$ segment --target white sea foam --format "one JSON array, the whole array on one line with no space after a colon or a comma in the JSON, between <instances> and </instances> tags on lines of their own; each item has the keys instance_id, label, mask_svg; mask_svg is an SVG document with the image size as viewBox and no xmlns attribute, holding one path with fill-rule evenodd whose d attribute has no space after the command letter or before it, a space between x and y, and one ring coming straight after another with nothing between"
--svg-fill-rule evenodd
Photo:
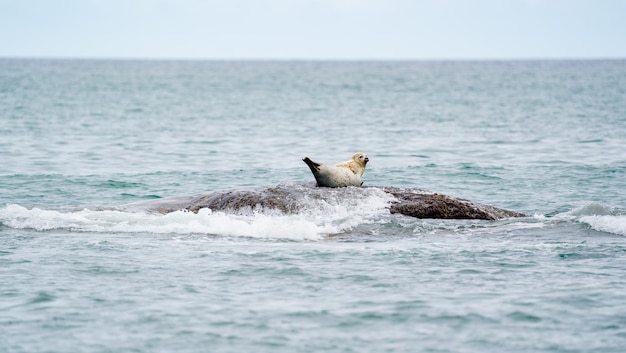
<instances>
[{"instance_id":1,"label":"white sea foam","mask_svg":"<svg viewBox=\"0 0 626 353\"><path fill-rule=\"evenodd\" d=\"M579 217L579 221L587 224L596 230L606 232L612 233L620 235L626 235L626 215L620 215L616 216L610 215L594 215L590 216Z\"/></svg>"},{"instance_id":2,"label":"white sea foam","mask_svg":"<svg viewBox=\"0 0 626 353\"><path fill-rule=\"evenodd\" d=\"M0 223L9 227L21 229L33 229L42 231L62 229L80 232L105 232L177 234L208 234L226 236L241 236L261 238L280 238L300 240L307 239L311 240L320 239L326 235L345 232L369 220L371 216L385 212L389 199L384 193L371 192L369 196L358 201L342 200L318 200L298 214L283 214L274 210L255 210L245 214L231 214L202 209L197 214L186 211L177 211L165 215L139 212L128 212L113 210L94 210L86 209L69 212L36 208L29 209L22 206L13 204L0 208Z\"/></svg>"},{"instance_id":3,"label":"white sea foam","mask_svg":"<svg viewBox=\"0 0 626 353\"><path fill-rule=\"evenodd\" d=\"M626 215L621 214L613 207L597 202L590 202L570 211L558 215L554 217L558 220L572 220L589 225L591 228L599 231L612 233L620 235L626 235Z\"/></svg>"}]
</instances>

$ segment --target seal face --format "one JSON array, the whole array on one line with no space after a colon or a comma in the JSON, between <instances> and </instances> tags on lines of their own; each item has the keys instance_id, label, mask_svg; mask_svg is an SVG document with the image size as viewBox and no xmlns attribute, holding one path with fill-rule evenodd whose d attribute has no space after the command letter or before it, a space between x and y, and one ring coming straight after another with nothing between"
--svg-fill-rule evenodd
<instances>
[{"instance_id":1,"label":"seal face","mask_svg":"<svg viewBox=\"0 0 626 353\"><path fill-rule=\"evenodd\" d=\"M361 178L365 170L366 165L369 160L368 156L363 152L359 152L354 154L350 160L332 165L315 162L306 157L303 160L309 167L315 178L318 186L323 187L334 187L361 186L363 183Z\"/></svg>"}]
</instances>

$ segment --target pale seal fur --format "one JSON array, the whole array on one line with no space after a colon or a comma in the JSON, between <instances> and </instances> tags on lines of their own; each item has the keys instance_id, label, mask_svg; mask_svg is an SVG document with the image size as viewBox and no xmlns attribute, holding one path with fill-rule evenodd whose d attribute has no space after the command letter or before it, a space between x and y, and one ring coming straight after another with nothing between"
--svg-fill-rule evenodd
<instances>
[{"instance_id":1,"label":"pale seal fur","mask_svg":"<svg viewBox=\"0 0 626 353\"><path fill-rule=\"evenodd\" d=\"M351 160L350 160L333 165L314 162L306 156L303 160L310 168L317 182L317 185L323 187L334 187L361 186L363 183L361 178L365 170L366 165L369 160L368 156L365 153L359 152L353 155Z\"/></svg>"}]
</instances>

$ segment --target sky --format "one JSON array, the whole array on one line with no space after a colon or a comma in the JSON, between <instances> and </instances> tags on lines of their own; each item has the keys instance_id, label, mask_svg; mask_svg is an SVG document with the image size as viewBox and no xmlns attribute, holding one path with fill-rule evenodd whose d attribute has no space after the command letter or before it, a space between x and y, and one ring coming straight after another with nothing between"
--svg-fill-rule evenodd
<instances>
[{"instance_id":1,"label":"sky","mask_svg":"<svg viewBox=\"0 0 626 353\"><path fill-rule=\"evenodd\" d=\"M368 60L509 59L626 58L626 0L203 0L0 0L0 57L119 58L158 59L241 59Z\"/></svg>"}]
</instances>

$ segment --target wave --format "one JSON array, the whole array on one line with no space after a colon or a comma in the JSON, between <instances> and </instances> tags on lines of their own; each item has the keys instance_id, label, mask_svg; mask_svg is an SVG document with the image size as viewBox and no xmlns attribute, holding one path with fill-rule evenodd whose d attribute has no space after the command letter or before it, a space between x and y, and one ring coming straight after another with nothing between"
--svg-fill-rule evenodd
<instances>
[{"instance_id":1,"label":"wave","mask_svg":"<svg viewBox=\"0 0 626 353\"><path fill-rule=\"evenodd\" d=\"M291 213L269 208L260 207L240 209L236 212L219 211L203 208L196 213L181 209L164 214L155 211L164 203L169 205L188 202L189 197L150 200L107 209L29 208L16 204L10 204L0 208L0 225L17 229L30 229L39 231L67 230L75 232L175 234L201 234L223 236L300 240L319 240L335 235L360 234L380 234L393 235L445 233L476 234L497 234L531 228L541 229L548 224L578 222L598 231L626 236L626 215L618 209L596 202L591 202L569 211L558 214L552 217L539 215L523 219L512 218L496 222L473 220L418 219L410 217L393 217L388 210L393 197L379 188L346 188L335 192L324 198L304 192L298 200L298 211Z\"/></svg>"},{"instance_id":2,"label":"wave","mask_svg":"<svg viewBox=\"0 0 626 353\"><path fill-rule=\"evenodd\" d=\"M66 230L82 232L146 233L169 234L204 234L224 236L236 236L260 238L275 238L299 240L317 240L329 235L347 232L361 224L375 221L375 215L389 214L388 207L391 197L380 190L370 190L365 198L359 199L309 200L310 204L297 214L288 214L272 209L257 208L238 213L215 212L207 208L200 209L197 213L182 210L164 214L114 209L99 210L85 209L69 211L58 209L27 208L20 205L10 204L0 209L0 224L16 229L31 229L39 231Z\"/></svg>"},{"instance_id":3,"label":"wave","mask_svg":"<svg viewBox=\"0 0 626 353\"><path fill-rule=\"evenodd\" d=\"M599 231L622 235L626 236L626 215L595 215L591 216L586 216L579 218L579 221L588 225L592 228Z\"/></svg>"},{"instance_id":4,"label":"wave","mask_svg":"<svg viewBox=\"0 0 626 353\"><path fill-rule=\"evenodd\" d=\"M557 218L562 219L570 219L587 225L593 229L598 231L611 233L626 236L626 216L622 212L615 208L598 202L590 202L570 211L557 215Z\"/></svg>"}]
</instances>

